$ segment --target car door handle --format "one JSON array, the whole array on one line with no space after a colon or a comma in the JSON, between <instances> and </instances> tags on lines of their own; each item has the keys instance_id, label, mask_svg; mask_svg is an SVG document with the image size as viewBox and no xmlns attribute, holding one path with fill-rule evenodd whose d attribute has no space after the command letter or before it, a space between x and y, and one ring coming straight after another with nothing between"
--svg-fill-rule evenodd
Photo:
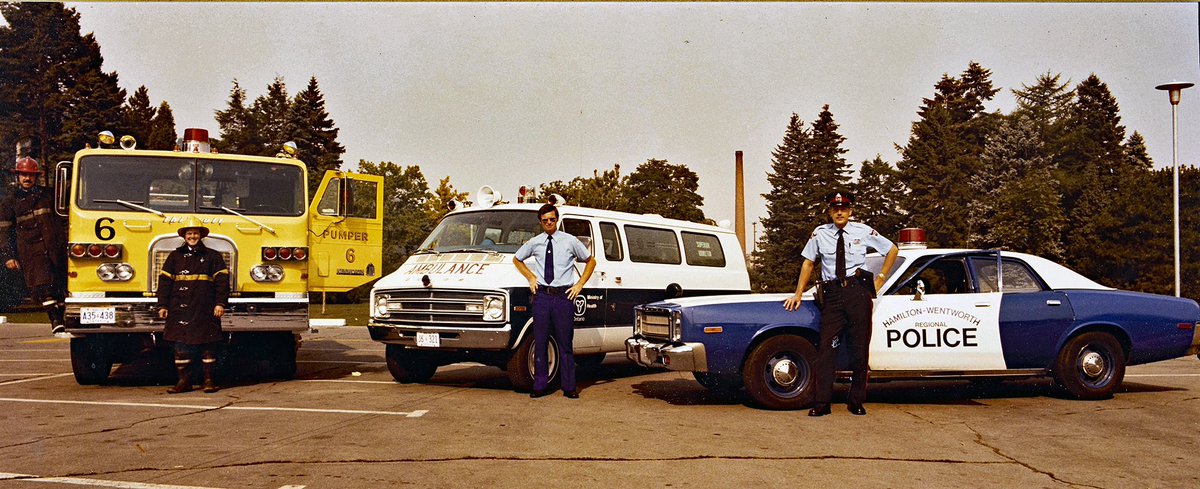
<instances>
[{"instance_id":1,"label":"car door handle","mask_svg":"<svg viewBox=\"0 0 1200 489\"><path fill-rule=\"evenodd\" d=\"M1061 303L1062 304L1060 300L1047 300L1045 305L1052 306L1061 306Z\"/></svg>"}]
</instances>

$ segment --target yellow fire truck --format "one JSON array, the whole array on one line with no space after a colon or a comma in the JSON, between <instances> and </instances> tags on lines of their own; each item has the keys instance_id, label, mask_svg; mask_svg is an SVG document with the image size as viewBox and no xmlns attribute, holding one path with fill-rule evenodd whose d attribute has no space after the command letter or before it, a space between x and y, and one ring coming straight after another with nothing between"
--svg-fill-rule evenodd
<instances>
[{"instance_id":1,"label":"yellow fire truck","mask_svg":"<svg viewBox=\"0 0 1200 489\"><path fill-rule=\"evenodd\" d=\"M176 230L189 218L197 218L211 230L204 244L222 254L230 270L231 300L221 325L228 338L221 364L248 365L285 379L295 376L300 334L309 330L309 293L345 292L380 276L382 244L382 176L327 171L312 203L308 201L306 165L294 158L295 146L289 142L277 157L220 154L211 149L205 129L186 129L183 144L174 151L138 150L132 137L124 136L116 149L112 133L101 133L99 148L77 151L72 162L62 161L55 167L56 211L68 221L67 331L71 336L71 361L78 384L105 383L114 363L125 363L166 350L162 337L164 322L155 313L157 275L168 254L183 243Z\"/></svg>"}]
</instances>

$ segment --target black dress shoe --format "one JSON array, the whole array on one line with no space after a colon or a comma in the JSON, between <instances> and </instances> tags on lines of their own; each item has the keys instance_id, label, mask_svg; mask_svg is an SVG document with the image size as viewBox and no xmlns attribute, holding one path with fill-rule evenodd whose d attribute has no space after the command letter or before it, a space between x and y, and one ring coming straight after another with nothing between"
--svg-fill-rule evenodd
<instances>
[{"instance_id":1,"label":"black dress shoe","mask_svg":"<svg viewBox=\"0 0 1200 489\"><path fill-rule=\"evenodd\" d=\"M829 405L813 407L808 413L808 416L815 417L823 416L831 414L831 409Z\"/></svg>"},{"instance_id":2,"label":"black dress shoe","mask_svg":"<svg viewBox=\"0 0 1200 489\"><path fill-rule=\"evenodd\" d=\"M866 412L865 408L861 405L848 405L848 409L851 414L859 416L865 416Z\"/></svg>"},{"instance_id":3,"label":"black dress shoe","mask_svg":"<svg viewBox=\"0 0 1200 489\"><path fill-rule=\"evenodd\" d=\"M578 399L579 395L578 391L574 390L570 391L564 391L564 396L571 399Z\"/></svg>"},{"instance_id":4,"label":"black dress shoe","mask_svg":"<svg viewBox=\"0 0 1200 489\"><path fill-rule=\"evenodd\" d=\"M542 390L534 390L530 392L529 397L532 398L538 398L546 396L550 394L550 389L544 389Z\"/></svg>"}]
</instances>

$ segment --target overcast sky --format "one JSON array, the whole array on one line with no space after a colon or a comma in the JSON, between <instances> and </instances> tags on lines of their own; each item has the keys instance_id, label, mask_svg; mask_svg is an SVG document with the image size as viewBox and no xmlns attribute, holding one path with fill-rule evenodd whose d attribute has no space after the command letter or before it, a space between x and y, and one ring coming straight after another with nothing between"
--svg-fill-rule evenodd
<instances>
[{"instance_id":1,"label":"overcast sky","mask_svg":"<svg viewBox=\"0 0 1200 489\"><path fill-rule=\"evenodd\" d=\"M84 32L95 32L105 58L105 69L118 71L123 89L147 85L152 102L169 101L179 129L199 126L217 132L213 111L224 108L234 78L255 99L276 76L283 77L292 96L316 75L347 152L343 158L352 169L360 159L419 166L432 185L448 174L456 188L472 192L487 183L511 197L519 186L573 178L620 164L625 175L651 157L686 165L698 173L707 216L719 220L733 218L734 151L745 151L748 218L762 217L771 157L794 111L807 123L828 103L846 139L847 160L856 165L878 155L895 165L895 144L906 144L918 107L943 74L959 75L972 60L991 70L993 83L1002 90L987 108L1007 112L1015 106L1011 91L1049 71L1077 83L1093 72L1106 82L1120 105L1123 125L1142 134L1158 167L1171 164L1171 109L1166 95L1153 86L1174 80L1200 81L1197 4L461 4L189 4L77 3ZM1191 89L1179 107L1180 163L1195 164L1200 156L1200 89Z\"/></svg>"}]
</instances>

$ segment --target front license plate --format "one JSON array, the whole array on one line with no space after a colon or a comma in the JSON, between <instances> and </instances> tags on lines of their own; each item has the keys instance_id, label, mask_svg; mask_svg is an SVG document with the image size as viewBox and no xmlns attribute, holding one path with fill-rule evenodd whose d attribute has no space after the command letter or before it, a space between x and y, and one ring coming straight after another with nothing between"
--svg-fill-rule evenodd
<instances>
[{"instance_id":1,"label":"front license plate","mask_svg":"<svg viewBox=\"0 0 1200 489\"><path fill-rule=\"evenodd\" d=\"M416 332L416 345L420 347L440 347L440 337L438 333L428 333Z\"/></svg>"},{"instance_id":2,"label":"front license plate","mask_svg":"<svg viewBox=\"0 0 1200 489\"><path fill-rule=\"evenodd\" d=\"M80 324L111 324L115 323L115 307L81 307Z\"/></svg>"}]
</instances>

